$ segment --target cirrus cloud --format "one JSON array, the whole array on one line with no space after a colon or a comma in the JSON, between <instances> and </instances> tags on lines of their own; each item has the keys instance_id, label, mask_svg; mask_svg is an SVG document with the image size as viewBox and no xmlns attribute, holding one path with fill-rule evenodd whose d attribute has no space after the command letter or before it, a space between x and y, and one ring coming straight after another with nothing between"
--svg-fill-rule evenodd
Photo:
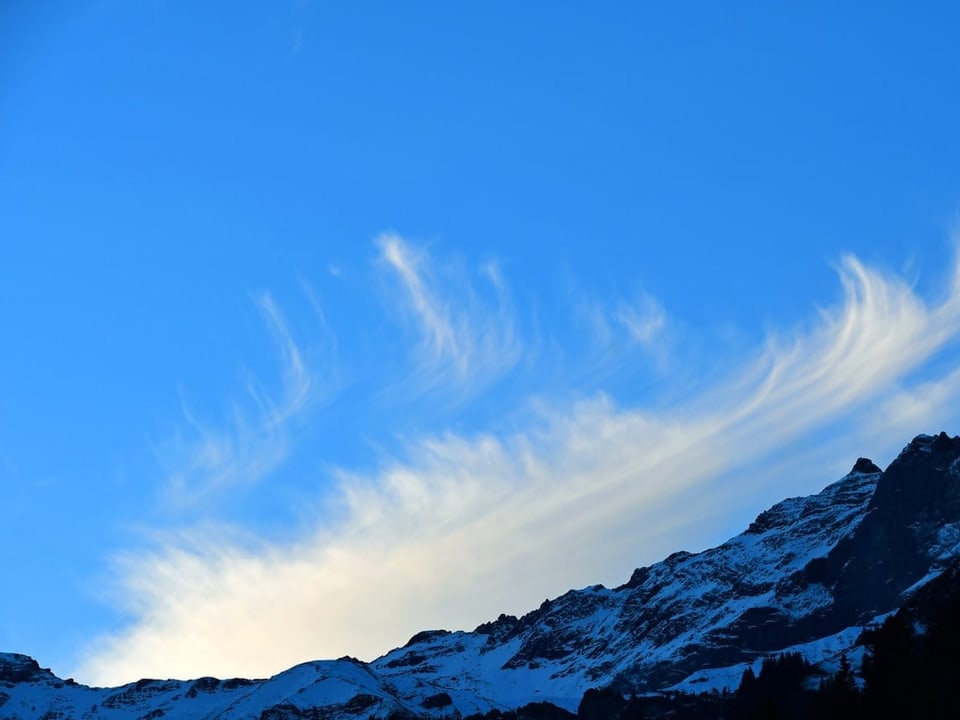
<instances>
[{"instance_id":1,"label":"cirrus cloud","mask_svg":"<svg viewBox=\"0 0 960 720\"><path fill-rule=\"evenodd\" d=\"M814 490L837 478L824 473L867 449L889 456L904 439L905 425L924 420L925 408L936 401L941 421L956 421L960 383L955 372L918 379L918 372L944 353L954 352L960 329L960 284L954 282L942 299L929 304L904 280L847 257L837 267L844 295L837 305L820 310L806 327L776 333L740 360L739 370L712 381L695 396L655 410L622 404L600 391L578 402L552 398L526 399L528 424L509 432L439 433L410 440L402 454L384 460L375 472L337 471L337 505L291 542L241 541L212 530L167 534L154 550L129 553L118 559L121 598L133 618L127 627L94 643L74 674L88 683L118 683L142 676L269 675L301 660L350 654L372 659L425 627L469 628L504 611L519 613L568 588L598 582L621 583L635 565L654 561L681 547L696 549L721 540L732 508ZM436 372L463 377L489 363L487 380L515 363L519 349L505 330L476 321L468 296L438 293L426 264L397 236L383 236L378 246L406 295L406 310L419 328L418 354ZM512 349L499 364L484 354L488 345ZM626 311L621 321L630 329L634 317ZM653 322L658 304L645 314Z\"/></svg>"}]
</instances>

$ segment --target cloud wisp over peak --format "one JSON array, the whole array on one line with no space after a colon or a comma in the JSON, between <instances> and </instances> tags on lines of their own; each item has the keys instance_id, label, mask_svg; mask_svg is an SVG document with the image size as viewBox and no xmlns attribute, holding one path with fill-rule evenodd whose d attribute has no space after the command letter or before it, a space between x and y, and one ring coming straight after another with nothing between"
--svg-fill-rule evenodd
<instances>
[{"instance_id":1,"label":"cloud wisp over peak","mask_svg":"<svg viewBox=\"0 0 960 720\"><path fill-rule=\"evenodd\" d=\"M503 612L522 613L570 587L625 581L634 566L655 561L680 547L693 550L726 539L713 535L728 524L730 511L752 493L766 503L790 494L815 491L838 477L824 476L824 463L809 464L811 443L818 459L831 467L864 452L892 452L907 432L937 428L905 428L916 420L915 405L936 398L944 420L956 420L960 386L956 372L917 380L917 372L942 353L953 351L960 332L960 286L954 285L940 301L928 303L906 281L846 257L838 267L843 294L839 302L814 314L807 326L780 331L737 361L738 369L703 386L695 396L653 409L620 403L611 393L595 392L571 402L569 396L528 398L528 423L504 433L493 427L470 433L441 431L409 440L401 452L369 471L337 470L338 512L319 519L294 540L245 544L202 533L128 556L120 567L121 589L134 618L128 627L95 643L74 674L85 682L116 683L142 676L268 675L301 660L349 654L371 659L427 627L470 628ZM473 312L470 295L438 294L427 262L396 235L379 239L383 260L396 276L409 312L419 325L419 348L436 372L477 372L484 345L491 328ZM296 355L289 347L287 367L296 387ZM657 305L636 309L656 326Z\"/></svg>"}]
</instances>

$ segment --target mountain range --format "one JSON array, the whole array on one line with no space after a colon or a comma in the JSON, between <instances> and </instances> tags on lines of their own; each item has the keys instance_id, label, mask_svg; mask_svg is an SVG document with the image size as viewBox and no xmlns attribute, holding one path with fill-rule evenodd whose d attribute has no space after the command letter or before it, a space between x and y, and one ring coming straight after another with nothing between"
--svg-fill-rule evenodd
<instances>
[{"instance_id":1,"label":"mountain range","mask_svg":"<svg viewBox=\"0 0 960 720\"><path fill-rule=\"evenodd\" d=\"M161 718L287 719L418 718L462 717L541 704L558 712L575 712L587 690L604 687L626 695L735 689L746 668L757 668L764 658L794 652L827 674L844 663L859 667L863 653L861 633L936 586L935 579L956 572L960 558L960 438L944 434L916 436L884 471L866 458L857 459L849 474L812 496L786 499L761 513L745 531L717 547L698 553L678 552L653 565L636 569L625 583L613 589L598 585L568 592L520 617L503 615L470 631L426 630L369 664L349 657L303 663L268 679L143 680L116 688L93 688L59 678L26 655L0 652L0 717L146 720Z\"/></svg>"}]
</instances>

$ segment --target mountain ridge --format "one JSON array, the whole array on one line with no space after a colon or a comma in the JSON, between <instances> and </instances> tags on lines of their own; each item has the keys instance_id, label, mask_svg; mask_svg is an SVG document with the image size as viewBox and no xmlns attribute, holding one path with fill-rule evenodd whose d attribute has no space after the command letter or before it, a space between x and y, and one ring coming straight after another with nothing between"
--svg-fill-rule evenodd
<instances>
[{"instance_id":1,"label":"mountain ridge","mask_svg":"<svg viewBox=\"0 0 960 720\"><path fill-rule=\"evenodd\" d=\"M786 499L761 512L743 533L700 553L677 552L652 565L635 569L626 583L613 588L595 585L568 592L519 617L504 614L469 631L426 630L368 664L351 658L304 663L264 680L142 680L116 688L89 688L55 676L26 655L0 654L0 713L3 717L154 718L166 717L269 718L441 717L510 709L541 701L574 711L589 688L609 686L630 693L734 687L743 669L774 653L796 649L817 665L830 668L844 652L857 659L856 640L862 629L902 606L919 589L939 576L960 556L960 437L917 435L883 472L867 458L858 458L849 474L813 495Z\"/></svg>"}]
</instances>

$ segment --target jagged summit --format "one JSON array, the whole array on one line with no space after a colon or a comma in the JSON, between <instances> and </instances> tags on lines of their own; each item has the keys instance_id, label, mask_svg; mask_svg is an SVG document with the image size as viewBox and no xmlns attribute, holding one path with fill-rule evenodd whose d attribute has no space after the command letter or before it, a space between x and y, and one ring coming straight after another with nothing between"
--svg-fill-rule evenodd
<instances>
[{"instance_id":1,"label":"jagged summit","mask_svg":"<svg viewBox=\"0 0 960 720\"><path fill-rule=\"evenodd\" d=\"M57 678L49 669L41 668L36 660L26 655L15 653L0 653L0 683L8 684L12 683L53 681Z\"/></svg>"},{"instance_id":2,"label":"jagged summit","mask_svg":"<svg viewBox=\"0 0 960 720\"><path fill-rule=\"evenodd\" d=\"M955 451L960 443L960 436L951 436L944 431L935 435L919 434L905 447L902 454L915 450L922 451L936 449L948 449L953 448Z\"/></svg>"},{"instance_id":3,"label":"jagged summit","mask_svg":"<svg viewBox=\"0 0 960 720\"><path fill-rule=\"evenodd\" d=\"M861 457L857 459L850 473L872 474L882 472L880 468L868 458Z\"/></svg>"},{"instance_id":4,"label":"jagged summit","mask_svg":"<svg viewBox=\"0 0 960 720\"><path fill-rule=\"evenodd\" d=\"M505 614L470 631L426 630L369 664L350 659L305 663L267 680L140 681L119 688L93 689L62 681L24 655L0 655L0 718L61 717L93 718L174 717L209 718L369 718L401 713L420 718L510 709L545 700L573 711L588 688L611 685L625 692L649 692L673 687L694 690L736 685L743 669L768 654L789 650L803 653L811 662L830 667L844 650L856 661L855 643L862 626L935 589L960 566L960 438L942 434L916 436L884 472L867 458L859 458L848 475L811 497L789 498L760 513L743 533L714 548L698 553L676 552L660 563L636 569L625 584L611 589L598 585L571 591L518 618Z\"/></svg>"}]
</instances>

